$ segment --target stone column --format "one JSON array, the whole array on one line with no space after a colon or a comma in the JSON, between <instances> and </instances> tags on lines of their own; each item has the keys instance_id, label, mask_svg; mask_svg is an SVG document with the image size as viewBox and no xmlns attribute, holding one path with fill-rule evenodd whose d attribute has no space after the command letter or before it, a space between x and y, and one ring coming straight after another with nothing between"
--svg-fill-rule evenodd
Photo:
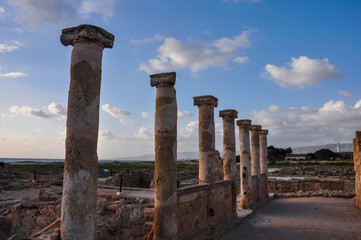
<instances>
[{"instance_id":1,"label":"stone column","mask_svg":"<svg viewBox=\"0 0 361 240\"><path fill-rule=\"evenodd\" d=\"M355 189L356 195L354 199L355 205L360 208L361 208L361 131L356 131L355 133L355 137L353 140L353 157L354 161L355 177Z\"/></svg>"},{"instance_id":2,"label":"stone column","mask_svg":"<svg viewBox=\"0 0 361 240\"><path fill-rule=\"evenodd\" d=\"M62 30L61 43L66 46L73 45L71 61L71 79L68 100L66 148L66 153L64 170L63 191L61 217L61 239L94 239L96 231L97 203L98 198L97 191L97 181L98 163L97 148L99 117L99 103L101 80L102 54L104 48L112 48L115 36L98 27L90 25L82 25Z\"/></svg>"},{"instance_id":3,"label":"stone column","mask_svg":"<svg viewBox=\"0 0 361 240\"><path fill-rule=\"evenodd\" d=\"M198 128L199 142L199 184L203 184L207 183L210 185L209 189L207 193L207 218L206 218L210 233L213 234L215 233L217 222L216 216L220 214L215 209L215 192L214 188L215 178L215 135L214 112L214 107L217 107L218 103L218 99L213 96L209 95L205 95L203 96L193 97L195 106L198 106L199 114L199 124Z\"/></svg>"},{"instance_id":4,"label":"stone column","mask_svg":"<svg viewBox=\"0 0 361 240\"><path fill-rule=\"evenodd\" d=\"M253 208L255 204L252 200L251 193L252 186L251 167L250 144L249 133L249 128L251 125L251 120L247 119L243 119L241 120L237 120L237 126L239 126L239 130L240 152L240 178L241 176L240 193L241 198L239 208L245 209L249 208Z\"/></svg>"},{"instance_id":5,"label":"stone column","mask_svg":"<svg viewBox=\"0 0 361 240\"><path fill-rule=\"evenodd\" d=\"M267 140L268 130L261 130L259 133L260 153L260 167L261 179L262 199L268 198L269 197L268 188L268 161L267 144Z\"/></svg>"},{"instance_id":6,"label":"stone column","mask_svg":"<svg viewBox=\"0 0 361 240\"><path fill-rule=\"evenodd\" d=\"M235 138L235 120L238 116L238 111L231 109L226 109L228 110L223 110L219 112L219 117L222 117L223 123L223 171L225 180L232 180L232 214L236 216L237 204L237 183L238 185L237 176L236 161Z\"/></svg>"},{"instance_id":7,"label":"stone column","mask_svg":"<svg viewBox=\"0 0 361 240\"><path fill-rule=\"evenodd\" d=\"M193 97L195 106L198 106L199 112L199 126L198 130L199 136L199 184L208 183L213 185L215 181L214 171L215 147L215 136L214 113L214 107L218 107L218 99L213 96L209 95L205 95L203 96Z\"/></svg>"},{"instance_id":8,"label":"stone column","mask_svg":"<svg viewBox=\"0 0 361 240\"><path fill-rule=\"evenodd\" d=\"M253 188L252 192L252 196L254 201L257 202L262 198L261 195L261 184L260 163L260 155L259 134L260 129L261 131L261 126L259 125L253 125L250 127L251 133L251 172L253 180L252 181Z\"/></svg>"},{"instance_id":9,"label":"stone column","mask_svg":"<svg viewBox=\"0 0 361 240\"><path fill-rule=\"evenodd\" d=\"M154 218L154 239L177 239L177 217L176 213L177 209L177 109L176 92L174 87L176 79L176 72L164 73L151 75L151 87L156 86L156 99L155 122L155 185L154 189L155 193Z\"/></svg>"}]
</instances>

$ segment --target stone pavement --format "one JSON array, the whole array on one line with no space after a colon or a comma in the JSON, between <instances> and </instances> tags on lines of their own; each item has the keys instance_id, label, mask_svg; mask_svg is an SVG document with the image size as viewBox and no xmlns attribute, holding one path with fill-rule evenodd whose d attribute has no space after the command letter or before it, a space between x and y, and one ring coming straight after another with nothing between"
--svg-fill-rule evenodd
<instances>
[{"instance_id":1,"label":"stone pavement","mask_svg":"<svg viewBox=\"0 0 361 240\"><path fill-rule=\"evenodd\" d=\"M234 228L219 239L224 240L236 240L240 239L251 240L261 239L274 240L294 240L296 239L309 240L313 239L318 240L361 239L361 210L354 206L351 199L314 197L312 198L297 198L273 199L262 207L254 212L251 217L238 226Z\"/></svg>"}]
</instances>

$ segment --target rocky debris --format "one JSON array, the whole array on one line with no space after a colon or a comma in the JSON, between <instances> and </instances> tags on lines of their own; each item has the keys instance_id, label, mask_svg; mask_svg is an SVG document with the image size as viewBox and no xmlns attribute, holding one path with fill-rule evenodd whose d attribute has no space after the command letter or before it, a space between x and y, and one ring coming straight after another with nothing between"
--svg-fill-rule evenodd
<instances>
[{"instance_id":1,"label":"rocky debris","mask_svg":"<svg viewBox=\"0 0 361 240\"><path fill-rule=\"evenodd\" d=\"M274 196L276 198L292 198L311 197L331 197L348 198L352 198L356 196L355 191L351 191L324 190L321 190L317 191L303 191L293 192L279 193L275 193Z\"/></svg>"},{"instance_id":2,"label":"rocky debris","mask_svg":"<svg viewBox=\"0 0 361 240\"><path fill-rule=\"evenodd\" d=\"M10 213L6 215L2 214L0 217L0 239L7 239L10 237L13 239L23 239L27 238L38 239L59 239L60 233L60 221L61 199L55 201L47 202L34 201L27 199L12 207ZM122 201L116 201L112 202L108 201L104 198L99 198L98 205L97 239L144 239L147 227L144 220L153 221L154 215L152 208L147 208L145 215L143 205L139 203L133 204L128 204Z\"/></svg>"},{"instance_id":3,"label":"rocky debris","mask_svg":"<svg viewBox=\"0 0 361 240\"><path fill-rule=\"evenodd\" d=\"M117 202L99 201L98 208L98 215L96 239L112 240L113 239L144 239L146 228L144 218L144 207L139 204L125 204L121 202Z\"/></svg>"}]
</instances>

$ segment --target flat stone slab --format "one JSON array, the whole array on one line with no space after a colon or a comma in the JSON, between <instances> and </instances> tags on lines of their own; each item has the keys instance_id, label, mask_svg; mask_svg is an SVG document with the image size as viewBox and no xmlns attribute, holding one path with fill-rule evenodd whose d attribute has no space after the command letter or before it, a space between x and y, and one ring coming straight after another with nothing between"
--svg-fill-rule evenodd
<instances>
[{"instance_id":1,"label":"flat stone slab","mask_svg":"<svg viewBox=\"0 0 361 240\"><path fill-rule=\"evenodd\" d=\"M356 207L350 199L336 198L331 198L314 197L310 198L298 198L274 199L269 202L259 209L255 211L249 219L244 220L242 224L225 234L219 239L223 240L236 239L243 239L252 240L265 239L269 240L273 239L282 240L297 239L310 240L353 239L361 239L361 210Z\"/></svg>"}]
</instances>

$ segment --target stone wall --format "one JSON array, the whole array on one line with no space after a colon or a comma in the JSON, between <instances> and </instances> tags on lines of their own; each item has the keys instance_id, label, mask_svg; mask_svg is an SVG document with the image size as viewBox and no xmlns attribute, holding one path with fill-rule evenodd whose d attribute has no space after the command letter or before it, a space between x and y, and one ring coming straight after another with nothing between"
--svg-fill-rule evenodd
<instances>
[{"instance_id":1,"label":"stone wall","mask_svg":"<svg viewBox=\"0 0 361 240\"><path fill-rule=\"evenodd\" d=\"M178 239L202 239L208 234L207 219L207 193L209 189L209 184L203 184L187 187L181 188L177 190L177 204L178 226Z\"/></svg>"},{"instance_id":2,"label":"stone wall","mask_svg":"<svg viewBox=\"0 0 361 240\"><path fill-rule=\"evenodd\" d=\"M361 147L361 131L356 131L355 138L354 140L353 138L353 152L354 158L355 178L355 191L356 189L355 203L360 209L361 207L361 151L360 153Z\"/></svg>"},{"instance_id":3,"label":"stone wall","mask_svg":"<svg viewBox=\"0 0 361 240\"><path fill-rule=\"evenodd\" d=\"M230 180L223 180L215 183L213 188L211 190L209 184L204 184L181 188L177 190L177 196L178 234L178 239L204 239L207 235L211 234L224 224L231 220L232 216L232 194L231 189L232 185ZM213 196L213 201L212 205L215 209L207 209L207 195L210 194Z\"/></svg>"},{"instance_id":4,"label":"stone wall","mask_svg":"<svg viewBox=\"0 0 361 240\"><path fill-rule=\"evenodd\" d=\"M331 180L321 179L299 180L278 180L268 179L268 188L270 193L283 193L294 192L305 191L303 192L310 191L319 191L323 190L328 191L345 191L352 192L355 187L353 180Z\"/></svg>"}]
</instances>

